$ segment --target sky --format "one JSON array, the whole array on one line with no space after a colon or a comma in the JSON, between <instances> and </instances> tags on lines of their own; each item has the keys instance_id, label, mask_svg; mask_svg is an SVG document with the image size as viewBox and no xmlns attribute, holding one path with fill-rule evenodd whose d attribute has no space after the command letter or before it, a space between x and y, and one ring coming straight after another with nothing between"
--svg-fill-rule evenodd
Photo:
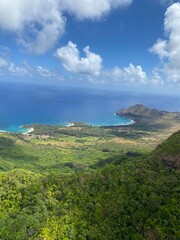
<instances>
[{"instance_id":1,"label":"sky","mask_svg":"<svg viewBox=\"0 0 180 240\"><path fill-rule=\"evenodd\" d=\"M28 82L46 84L57 84L61 85L122 90L140 90L144 92L151 91L179 93L180 87L180 1L166 0L62 0L15 0L0 0L0 81Z\"/></svg>"}]
</instances>

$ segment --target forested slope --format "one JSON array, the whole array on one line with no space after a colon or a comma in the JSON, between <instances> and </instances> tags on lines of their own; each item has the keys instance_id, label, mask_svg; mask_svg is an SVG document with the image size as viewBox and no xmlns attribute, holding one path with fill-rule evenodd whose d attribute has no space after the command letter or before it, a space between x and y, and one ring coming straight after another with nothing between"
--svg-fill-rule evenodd
<instances>
[{"instance_id":1,"label":"forested slope","mask_svg":"<svg viewBox=\"0 0 180 240\"><path fill-rule=\"evenodd\" d=\"M121 161L117 156L108 163L101 165L92 165L92 170L73 173L52 172L48 174L43 174L18 168L10 171L2 171L0 175L0 239L17 239L21 240L32 239L45 239L43 240L68 239L80 240L87 239L92 240L147 239L180 239L180 203L179 187L180 175L179 168L169 165L163 163L164 155L168 154L168 160L172 155L172 158L179 159L179 146L180 132L177 132L161 145L151 154L145 156L139 156Z\"/></svg>"}]
</instances>

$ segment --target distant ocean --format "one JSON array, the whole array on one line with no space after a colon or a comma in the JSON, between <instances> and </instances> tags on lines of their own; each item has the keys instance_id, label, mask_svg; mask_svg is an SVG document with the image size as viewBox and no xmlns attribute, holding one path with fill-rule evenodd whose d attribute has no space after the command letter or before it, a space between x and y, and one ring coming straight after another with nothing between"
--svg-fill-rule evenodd
<instances>
[{"instance_id":1,"label":"distant ocean","mask_svg":"<svg viewBox=\"0 0 180 240\"><path fill-rule=\"evenodd\" d=\"M180 111L180 96L169 97L169 96L153 94L140 94L135 93L106 91L87 89L82 89L52 86L11 83L0 82L0 130L12 132L21 132L25 131L19 127L23 125L35 123L65 125L72 122L83 122L87 124L98 126L121 125L126 125L132 123L131 120L115 116L116 111L122 108L130 107L135 104L140 103L147 105L148 107L172 111Z\"/></svg>"}]
</instances>

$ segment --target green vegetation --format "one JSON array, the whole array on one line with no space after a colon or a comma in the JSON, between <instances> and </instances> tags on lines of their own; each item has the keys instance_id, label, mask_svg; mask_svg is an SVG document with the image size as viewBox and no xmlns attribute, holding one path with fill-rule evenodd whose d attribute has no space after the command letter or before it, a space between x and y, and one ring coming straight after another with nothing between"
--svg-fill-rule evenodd
<instances>
[{"instance_id":1,"label":"green vegetation","mask_svg":"<svg viewBox=\"0 0 180 240\"><path fill-rule=\"evenodd\" d=\"M82 129L59 128L58 126L37 126L35 128L35 134L29 136L20 134L0 134L0 171L7 171L20 168L26 170L28 170L45 175L51 173L73 173L79 171L91 171L93 166L103 161L105 162L117 156L123 160L128 152L134 151L143 154L149 153L152 148L143 149L140 143L138 144L132 139L128 140L123 138L121 139L110 133L105 130L96 128L85 127ZM92 130L92 136L89 135ZM102 133L99 137L100 131Z\"/></svg>"},{"instance_id":2,"label":"green vegetation","mask_svg":"<svg viewBox=\"0 0 180 240\"><path fill-rule=\"evenodd\" d=\"M152 154L152 158L160 161L166 166L170 168L179 168L180 170L180 131L179 131L175 133L164 142L162 143L164 144L160 144Z\"/></svg>"},{"instance_id":3,"label":"green vegetation","mask_svg":"<svg viewBox=\"0 0 180 240\"><path fill-rule=\"evenodd\" d=\"M127 128L94 128L86 126L78 126L66 128L61 128L57 126L34 125L35 132L29 135L0 133L0 240L27 240L31 239L38 240L108 240L131 239L135 240L148 239L168 239L173 240L180 239L180 194L179 190L180 172L179 164L180 154L179 149L180 131L174 134L151 153L154 148L146 143L146 138L152 137L151 133ZM166 155L170 159L172 164L167 164Z\"/></svg>"}]
</instances>

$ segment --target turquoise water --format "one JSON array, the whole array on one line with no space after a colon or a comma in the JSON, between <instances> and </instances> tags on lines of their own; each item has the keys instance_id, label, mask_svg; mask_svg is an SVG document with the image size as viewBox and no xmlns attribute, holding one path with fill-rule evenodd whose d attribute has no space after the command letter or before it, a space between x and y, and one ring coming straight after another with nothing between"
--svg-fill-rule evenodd
<instances>
[{"instance_id":1,"label":"turquoise water","mask_svg":"<svg viewBox=\"0 0 180 240\"><path fill-rule=\"evenodd\" d=\"M121 126L130 125L134 123L134 121L130 119L120 117L120 116L113 115L109 117L103 120L104 119L100 120L102 119L91 121L78 121L76 122L81 122L87 125L96 126ZM15 125L11 125L4 128L1 127L0 133L1 131L10 132L16 132L24 134L27 133L31 129L29 128L24 128L21 126L17 125L13 124ZM53 124L56 124L60 126L68 126L72 123L75 123L73 122L62 122L64 121L55 123L53 123ZM52 124L52 123L49 123L46 122L46 124ZM26 123L25 123L23 124L28 124ZM42 121L41 123L43 123Z\"/></svg>"},{"instance_id":2,"label":"turquoise water","mask_svg":"<svg viewBox=\"0 0 180 240\"><path fill-rule=\"evenodd\" d=\"M138 103L144 104L148 106L160 109L176 111L180 110L180 106L178 104L180 99L166 96L134 94L125 92L115 92L95 90L87 90L83 89L45 86L40 85L4 83L0 82L0 129L11 132L19 132L23 133L28 131L19 127L25 124L33 124L37 123L46 124L51 124L66 125L73 122L83 122L90 125L99 126L125 125L132 124L132 120L127 119L114 115L119 109L128 107Z\"/></svg>"},{"instance_id":3,"label":"turquoise water","mask_svg":"<svg viewBox=\"0 0 180 240\"><path fill-rule=\"evenodd\" d=\"M0 130L0 132L5 132L16 133L20 133L25 134L29 132L30 128L24 128L21 126L17 126L19 125L15 126L17 125L12 126L14 125L10 126L9 126L5 128Z\"/></svg>"},{"instance_id":4,"label":"turquoise water","mask_svg":"<svg viewBox=\"0 0 180 240\"><path fill-rule=\"evenodd\" d=\"M111 116L110 116L105 119L102 119L98 121L97 119L97 121L95 120L92 122L87 122L87 124L95 126L109 126L124 125L129 125L134 123L134 121L130 119L119 117L121 116L116 116L115 114Z\"/></svg>"}]
</instances>

